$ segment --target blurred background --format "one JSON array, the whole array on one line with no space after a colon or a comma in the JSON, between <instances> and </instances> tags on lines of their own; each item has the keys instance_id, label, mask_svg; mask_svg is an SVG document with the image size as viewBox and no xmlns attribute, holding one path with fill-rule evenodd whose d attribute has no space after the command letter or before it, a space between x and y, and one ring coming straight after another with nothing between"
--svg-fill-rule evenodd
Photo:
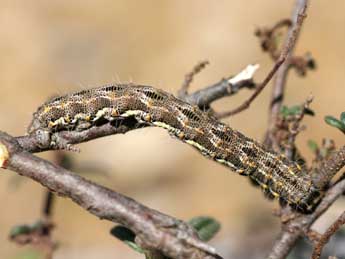
<instances>
[{"instance_id":1,"label":"blurred background","mask_svg":"<svg viewBox=\"0 0 345 259\"><path fill-rule=\"evenodd\" d=\"M259 0L245 1L178 0L172 1L149 0L143 1L126 0L72 1L62 0L40 1L0 0L0 129L14 135L24 135L34 110L49 97L102 85L107 83L130 82L151 85L173 93L177 92L186 74L200 60L208 59L211 64L194 79L191 90L199 89L238 72L251 63L260 63L260 68L255 77L256 81L262 80L272 66L270 58L262 52L253 31L259 26L270 26L279 20L290 16L294 1ZM170 138L164 130L147 128L104 138L80 145L81 153L70 153L78 172L86 177L133 198L150 207L184 220L200 215L214 216L222 223L222 230L211 242L225 258L253 256L259 258L268 252L279 229L279 219L271 214L277 204L266 200L258 188L253 188L246 178L239 176L218 164L207 160L190 147ZM290 73L285 105L301 104L311 92L315 98L311 106L317 116L303 120L308 129L299 135L297 142L301 151L310 162L312 154L307 147L307 139L313 139L320 143L323 137L333 138L339 146L344 144L344 137L341 132L325 124L322 118L326 115L338 116L344 110L345 50L344 16L345 2L340 0L330 2L315 0L311 3L296 51L300 55L310 50L316 60L318 68L303 78L298 77L294 71ZM65 198L59 198L55 205L53 218L57 226L53 234L59 245L54 258L144 258L108 234L113 223L99 220ZM3 210L0 214L0 258L24 258L31 251L29 247L20 247L8 241L8 233L13 225L33 222L39 218L45 189L31 180L21 178L10 171L0 170L0 200ZM224 121L247 135L261 141L266 128L268 103L272 89L269 85L249 109ZM249 90L244 90L235 96L221 100L214 106L218 111L234 108L249 96ZM345 201L341 201L314 226L321 231L341 212ZM53 158L53 151L38 155L49 159Z\"/></svg>"}]
</instances>

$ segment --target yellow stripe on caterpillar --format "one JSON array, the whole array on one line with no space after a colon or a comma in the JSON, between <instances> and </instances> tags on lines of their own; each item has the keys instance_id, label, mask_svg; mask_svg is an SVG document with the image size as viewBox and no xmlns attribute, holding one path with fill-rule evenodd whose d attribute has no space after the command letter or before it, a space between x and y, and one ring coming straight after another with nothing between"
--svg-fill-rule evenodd
<instances>
[{"instance_id":1,"label":"yellow stripe on caterpillar","mask_svg":"<svg viewBox=\"0 0 345 259\"><path fill-rule=\"evenodd\" d=\"M323 194L314 186L309 175L300 167L285 157L268 150L261 144L249 138L194 106L180 100L166 92L147 86L119 84L101 87L70 94L56 98L43 104L35 113L28 130L28 134L38 134L37 132L50 132L66 130L84 130L104 122L130 117L134 117L138 122L147 125L160 127L165 129L182 141L194 147L204 155L244 175L248 175L262 185L262 189L267 189L276 196L304 212L308 212L316 206ZM112 126L117 127L115 122Z\"/></svg>"}]
</instances>

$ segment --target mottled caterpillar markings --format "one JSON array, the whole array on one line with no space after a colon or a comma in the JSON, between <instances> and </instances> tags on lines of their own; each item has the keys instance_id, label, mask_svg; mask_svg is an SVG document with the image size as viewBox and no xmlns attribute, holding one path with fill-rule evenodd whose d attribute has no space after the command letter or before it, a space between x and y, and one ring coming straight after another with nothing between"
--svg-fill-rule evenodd
<instances>
[{"instance_id":1,"label":"mottled caterpillar markings","mask_svg":"<svg viewBox=\"0 0 345 259\"><path fill-rule=\"evenodd\" d=\"M310 176L301 170L299 166L282 156L267 150L260 144L205 113L195 107L176 98L172 95L161 90L146 86L130 85L120 84L122 85L111 85L79 92L56 98L44 104L35 112L28 130L28 134L37 134L42 131L51 132L66 130L82 131L96 125L101 121L110 121L132 117L141 122L166 129L172 135L196 148L204 155L228 167L242 175L248 176L262 188L267 196L277 198L281 201L304 213L309 213L315 208L322 195L313 185Z\"/></svg>"}]
</instances>

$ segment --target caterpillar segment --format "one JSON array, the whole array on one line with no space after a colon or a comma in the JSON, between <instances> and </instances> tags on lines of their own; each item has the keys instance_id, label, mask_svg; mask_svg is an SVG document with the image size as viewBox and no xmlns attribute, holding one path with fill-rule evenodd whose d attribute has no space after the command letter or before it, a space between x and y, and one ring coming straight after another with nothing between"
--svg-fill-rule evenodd
<instances>
[{"instance_id":1,"label":"caterpillar segment","mask_svg":"<svg viewBox=\"0 0 345 259\"><path fill-rule=\"evenodd\" d=\"M281 203L288 204L295 209L303 213L308 213L312 212L322 197L322 193L312 184L311 178L306 172L302 171L300 166L281 155L266 149L263 145L235 130L194 106L180 100L167 92L148 86L118 84L120 85L109 85L82 91L55 98L45 103L34 113L32 121L28 129L28 134L33 134L39 130L53 132L65 130L74 130L81 131L96 125L101 120L110 121L123 118L134 117L138 120L151 126L159 127L166 130L177 139L190 145L205 156L227 167L241 175L247 176L254 182L261 187L266 196L280 200Z\"/></svg>"}]
</instances>

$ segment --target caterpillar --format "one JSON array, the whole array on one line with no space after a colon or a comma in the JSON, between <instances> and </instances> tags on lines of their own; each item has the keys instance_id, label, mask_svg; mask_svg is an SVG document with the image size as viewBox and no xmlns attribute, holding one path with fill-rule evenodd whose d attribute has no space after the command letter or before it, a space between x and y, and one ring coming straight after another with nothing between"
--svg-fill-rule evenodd
<instances>
[{"instance_id":1,"label":"caterpillar","mask_svg":"<svg viewBox=\"0 0 345 259\"><path fill-rule=\"evenodd\" d=\"M312 212L322 197L322 193L313 185L310 175L303 171L300 166L281 155L268 150L264 146L230 127L196 107L185 102L164 91L148 86L121 84L108 85L78 92L55 98L45 103L37 109L28 128L28 134L33 134L42 129L52 133L57 131L68 130L82 131L98 124L103 121L107 122L131 117L150 126L154 126L166 129L172 136L192 146L205 156L227 167L241 175L247 176L261 187L266 196L278 199L281 203L288 204L293 208L303 213L308 213Z\"/></svg>"}]
</instances>

